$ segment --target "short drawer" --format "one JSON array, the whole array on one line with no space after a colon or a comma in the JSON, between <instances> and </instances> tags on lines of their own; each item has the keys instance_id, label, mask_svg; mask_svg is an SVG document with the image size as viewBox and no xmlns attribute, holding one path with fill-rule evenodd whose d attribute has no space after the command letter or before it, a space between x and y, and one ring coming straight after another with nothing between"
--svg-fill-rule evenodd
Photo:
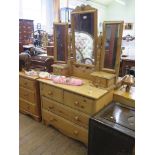
<instances>
[{"instance_id":1,"label":"short drawer","mask_svg":"<svg viewBox=\"0 0 155 155\"><path fill-rule=\"evenodd\" d=\"M22 98L34 104L35 104L36 100L35 92L29 90L21 87L20 86L19 93L20 98Z\"/></svg>"},{"instance_id":2,"label":"short drawer","mask_svg":"<svg viewBox=\"0 0 155 155\"><path fill-rule=\"evenodd\" d=\"M95 101L93 99L87 98L87 97L76 94L66 91L64 93L64 104L65 104L76 109L86 113L91 114L93 110L94 104Z\"/></svg>"},{"instance_id":3,"label":"short drawer","mask_svg":"<svg viewBox=\"0 0 155 155\"><path fill-rule=\"evenodd\" d=\"M47 124L50 124L57 128L57 129L68 136L83 142L83 143L87 144L88 142L88 130L85 129L68 121L61 117L52 113L47 112L49 111L43 110L42 113L43 120L45 120Z\"/></svg>"},{"instance_id":4,"label":"short drawer","mask_svg":"<svg viewBox=\"0 0 155 155\"><path fill-rule=\"evenodd\" d=\"M31 114L37 114L37 110L35 105L31 104L28 102L20 98L19 101L19 106L20 110L23 110L30 113Z\"/></svg>"},{"instance_id":5,"label":"short drawer","mask_svg":"<svg viewBox=\"0 0 155 155\"><path fill-rule=\"evenodd\" d=\"M45 96L46 97L50 98L59 102L63 103L63 90L50 85L49 85L42 83L40 85L41 95Z\"/></svg>"},{"instance_id":6,"label":"short drawer","mask_svg":"<svg viewBox=\"0 0 155 155\"><path fill-rule=\"evenodd\" d=\"M35 81L21 77L19 79L19 83L20 87L23 87L29 89L34 90L35 86Z\"/></svg>"},{"instance_id":7,"label":"short drawer","mask_svg":"<svg viewBox=\"0 0 155 155\"><path fill-rule=\"evenodd\" d=\"M106 83L106 79L101 78L97 77L94 77L93 80L93 84L99 87L102 85L102 86L106 87L107 81Z\"/></svg>"},{"instance_id":8,"label":"short drawer","mask_svg":"<svg viewBox=\"0 0 155 155\"><path fill-rule=\"evenodd\" d=\"M48 99L44 97L42 97L42 108L50 112L52 112L60 116L77 124L83 127L88 128L89 116L83 113L68 107L68 106L63 105L53 100Z\"/></svg>"}]
</instances>

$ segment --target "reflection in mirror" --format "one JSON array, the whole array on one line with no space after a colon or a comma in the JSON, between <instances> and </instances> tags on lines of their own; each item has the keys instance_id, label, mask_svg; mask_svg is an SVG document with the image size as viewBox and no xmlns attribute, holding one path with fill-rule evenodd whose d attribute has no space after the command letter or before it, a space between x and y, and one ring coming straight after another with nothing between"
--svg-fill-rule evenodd
<instances>
[{"instance_id":1,"label":"reflection in mirror","mask_svg":"<svg viewBox=\"0 0 155 155\"><path fill-rule=\"evenodd\" d=\"M76 62L79 63L90 64L94 64L94 59L93 48L94 50L93 44L94 28L93 21L94 23L93 14L91 13L87 13L85 14L78 14L74 15L75 27L75 40L76 58Z\"/></svg>"},{"instance_id":2,"label":"reflection in mirror","mask_svg":"<svg viewBox=\"0 0 155 155\"><path fill-rule=\"evenodd\" d=\"M82 10L79 10L75 12L74 13L75 9L72 13L72 31L74 39L73 40L73 47L75 59L76 59L76 63L81 64L94 65L95 61L95 54L94 52L96 47L95 46L95 38L97 35L96 29L97 21L96 23L95 15L97 15L96 10L97 9L91 8L91 11L84 10L85 6L83 6Z\"/></svg>"},{"instance_id":3,"label":"reflection in mirror","mask_svg":"<svg viewBox=\"0 0 155 155\"><path fill-rule=\"evenodd\" d=\"M87 33L83 32L75 31L75 40L76 56L76 62L80 63L89 64L93 64L94 62L93 47L93 38Z\"/></svg>"},{"instance_id":4,"label":"reflection in mirror","mask_svg":"<svg viewBox=\"0 0 155 155\"><path fill-rule=\"evenodd\" d=\"M114 69L115 68L116 54L117 48L117 44L119 36L119 24L106 24L105 30L106 28L106 34L105 49L104 64L103 63L104 68Z\"/></svg>"},{"instance_id":5,"label":"reflection in mirror","mask_svg":"<svg viewBox=\"0 0 155 155\"><path fill-rule=\"evenodd\" d=\"M68 24L61 23L57 23L57 25L55 22L54 27L54 40L55 38L54 42L55 46L54 44L54 53L55 51L54 57L55 61L60 62L66 62L67 60L66 61L67 57L67 45L68 47L67 40L68 28Z\"/></svg>"}]
</instances>

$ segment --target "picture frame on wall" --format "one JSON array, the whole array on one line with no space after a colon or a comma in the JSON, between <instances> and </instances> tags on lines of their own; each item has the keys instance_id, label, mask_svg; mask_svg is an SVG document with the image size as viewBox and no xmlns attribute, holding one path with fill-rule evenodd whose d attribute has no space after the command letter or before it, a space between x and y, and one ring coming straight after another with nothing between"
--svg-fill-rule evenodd
<instances>
[{"instance_id":1,"label":"picture frame on wall","mask_svg":"<svg viewBox=\"0 0 155 155\"><path fill-rule=\"evenodd\" d=\"M125 23L124 25L124 29L127 30L132 30L133 28L133 23Z\"/></svg>"}]
</instances>

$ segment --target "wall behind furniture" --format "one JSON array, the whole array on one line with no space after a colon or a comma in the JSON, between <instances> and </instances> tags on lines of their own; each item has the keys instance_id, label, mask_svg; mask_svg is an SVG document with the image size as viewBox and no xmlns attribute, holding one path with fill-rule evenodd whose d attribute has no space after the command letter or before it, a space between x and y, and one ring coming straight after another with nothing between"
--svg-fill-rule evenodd
<instances>
[{"instance_id":1,"label":"wall behind furniture","mask_svg":"<svg viewBox=\"0 0 155 155\"><path fill-rule=\"evenodd\" d=\"M52 33L53 21L54 16L53 9L53 0L24 0L20 0L19 3L19 18L24 19L29 19L34 20L34 29L36 29L36 27L37 23L41 23L42 29L46 31L51 34Z\"/></svg>"},{"instance_id":2,"label":"wall behind furniture","mask_svg":"<svg viewBox=\"0 0 155 155\"><path fill-rule=\"evenodd\" d=\"M101 31L102 27L101 23L103 23L103 21L106 17L106 8L105 6L98 3L92 2L94 1L79 0L68 0L68 7L72 8L76 8L74 7L79 6L83 4L85 5L89 5L97 9L98 11L98 33ZM67 7L67 0L60 0L60 8L65 7Z\"/></svg>"},{"instance_id":3,"label":"wall behind furniture","mask_svg":"<svg viewBox=\"0 0 155 155\"><path fill-rule=\"evenodd\" d=\"M135 19L135 0L124 0L125 4L126 5L122 5L117 2L114 0L110 3L107 5L102 4L102 0L101 1L100 3L95 2L95 0L93 3L93 0L89 1L83 0L68 0L68 8L69 7L74 8L83 4L88 5L86 4L90 5L98 10L98 30L99 32L102 31L102 25L103 21L108 20L108 21L115 20L124 20L125 23L133 23L133 30L126 30L124 31L124 35L130 34L133 35L135 34L135 25L134 27ZM65 7L67 6L67 0L60 0L60 8Z\"/></svg>"},{"instance_id":4,"label":"wall behind furniture","mask_svg":"<svg viewBox=\"0 0 155 155\"><path fill-rule=\"evenodd\" d=\"M134 25L135 21L135 0L126 0L125 3L126 3L125 5L121 5L121 4L114 2L116 1L112 2L108 7L107 5L106 14L106 20L124 20L125 23L133 23L133 30L126 30L124 31L124 35L128 34L128 33L132 35L136 34L135 33L135 23Z\"/></svg>"}]
</instances>

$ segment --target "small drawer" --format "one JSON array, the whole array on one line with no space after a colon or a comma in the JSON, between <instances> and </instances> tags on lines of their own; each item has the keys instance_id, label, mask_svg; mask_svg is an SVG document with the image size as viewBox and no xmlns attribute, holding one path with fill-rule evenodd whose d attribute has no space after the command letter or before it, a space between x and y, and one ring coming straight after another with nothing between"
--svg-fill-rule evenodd
<instances>
[{"instance_id":1,"label":"small drawer","mask_svg":"<svg viewBox=\"0 0 155 155\"><path fill-rule=\"evenodd\" d=\"M45 120L47 124L53 125L55 127L60 131L66 135L73 138L83 142L83 143L87 144L88 142L88 130L81 127L72 123L69 121L68 121L61 117L52 113L47 112L49 111L43 110L42 112L42 116L43 120Z\"/></svg>"},{"instance_id":2,"label":"small drawer","mask_svg":"<svg viewBox=\"0 0 155 155\"><path fill-rule=\"evenodd\" d=\"M29 89L34 90L35 86L35 81L30 80L22 77L20 77L19 80L19 86L22 87Z\"/></svg>"},{"instance_id":3,"label":"small drawer","mask_svg":"<svg viewBox=\"0 0 155 155\"><path fill-rule=\"evenodd\" d=\"M74 109L68 107L68 106L63 105L53 100L48 99L44 97L42 97L42 108L50 112L52 112L73 122L83 127L88 128L89 116L76 110L72 110Z\"/></svg>"},{"instance_id":4,"label":"small drawer","mask_svg":"<svg viewBox=\"0 0 155 155\"><path fill-rule=\"evenodd\" d=\"M53 86L42 83L40 84L41 94L42 95L46 97L50 98L59 102L63 103L63 90L58 88L54 87Z\"/></svg>"},{"instance_id":5,"label":"small drawer","mask_svg":"<svg viewBox=\"0 0 155 155\"><path fill-rule=\"evenodd\" d=\"M64 94L64 104L68 105L69 106L79 110L86 113L91 114L93 110L94 102L94 100L86 97L84 96L83 96L69 92L65 91Z\"/></svg>"},{"instance_id":6,"label":"small drawer","mask_svg":"<svg viewBox=\"0 0 155 155\"><path fill-rule=\"evenodd\" d=\"M21 98L25 99L25 100L30 102L34 104L35 104L36 100L36 98L35 93L27 89L20 87L19 92L20 99Z\"/></svg>"},{"instance_id":7,"label":"small drawer","mask_svg":"<svg viewBox=\"0 0 155 155\"><path fill-rule=\"evenodd\" d=\"M107 85L107 81L108 80L97 77L93 77L93 84L97 87L106 87Z\"/></svg>"},{"instance_id":8,"label":"small drawer","mask_svg":"<svg viewBox=\"0 0 155 155\"><path fill-rule=\"evenodd\" d=\"M23 110L30 113L31 114L37 114L36 106L32 104L31 104L28 102L20 98L19 101L19 106L20 110Z\"/></svg>"}]
</instances>

